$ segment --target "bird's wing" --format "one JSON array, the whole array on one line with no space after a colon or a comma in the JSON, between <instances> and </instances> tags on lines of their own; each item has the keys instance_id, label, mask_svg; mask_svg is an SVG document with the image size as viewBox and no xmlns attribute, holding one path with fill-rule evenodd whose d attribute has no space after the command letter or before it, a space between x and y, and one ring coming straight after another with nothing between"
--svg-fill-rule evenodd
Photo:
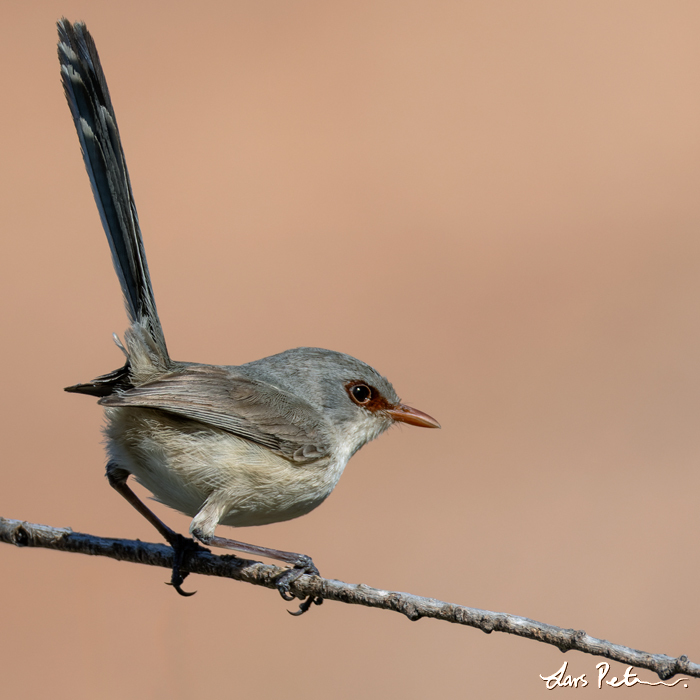
<instances>
[{"instance_id":1,"label":"bird's wing","mask_svg":"<svg viewBox=\"0 0 700 700\"><path fill-rule=\"evenodd\" d=\"M162 376L156 380L102 398L99 403L108 407L142 407L158 409L215 427L264 446L299 464L314 461L330 454L330 443L328 430L319 411L306 401L265 382L249 378L229 368L207 365L191 365Z\"/></svg>"}]
</instances>

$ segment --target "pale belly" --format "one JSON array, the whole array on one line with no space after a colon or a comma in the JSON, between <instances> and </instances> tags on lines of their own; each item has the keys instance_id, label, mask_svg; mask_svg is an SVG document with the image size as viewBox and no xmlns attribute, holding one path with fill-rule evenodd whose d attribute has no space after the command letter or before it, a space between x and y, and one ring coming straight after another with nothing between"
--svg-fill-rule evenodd
<instances>
[{"instance_id":1,"label":"pale belly","mask_svg":"<svg viewBox=\"0 0 700 700\"><path fill-rule=\"evenodd\" d=\"M106 410L107 420L105 432L110 460L129 472L162 503L191 517L201 510L208 498L214 497L224 504L219 522L226 525L239 526L259 525L288 520L306 514L323 502L338 482L347 460L324 459L311 464L297 465L263 447L224 431L195 422L170 416L157 410L136 408L113 408Z\"/></svg>"}]
</instances>

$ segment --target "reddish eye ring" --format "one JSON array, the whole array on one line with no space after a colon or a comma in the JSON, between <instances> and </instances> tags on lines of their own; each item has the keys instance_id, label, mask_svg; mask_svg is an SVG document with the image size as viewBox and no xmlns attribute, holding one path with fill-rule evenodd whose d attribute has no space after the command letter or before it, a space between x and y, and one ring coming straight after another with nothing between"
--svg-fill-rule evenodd
<instances>
[{"instance_id":1,"label":"reddish eye ring","mask_svg":"<svg viewBox=\"0 0 700 700\"><path fill-rule=\"evenodd\" d=\"M348 389L350 395L354 402L360 405L367 405L372 398L372 389L365 384L360 383L352 386Z\"/></svg>"}]
</instances>

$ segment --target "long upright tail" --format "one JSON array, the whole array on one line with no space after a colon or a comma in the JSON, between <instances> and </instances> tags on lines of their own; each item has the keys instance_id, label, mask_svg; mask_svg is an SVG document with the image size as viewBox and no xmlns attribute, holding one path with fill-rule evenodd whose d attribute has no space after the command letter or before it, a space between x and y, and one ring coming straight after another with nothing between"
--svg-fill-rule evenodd
<instances>
[{"instance_id":1,"label":"long upright tail","mask_svg":"<svg viewBox=\"0 0 700 700\"><path fill-rule=\"evenodd\" d=\"M83 23L72 24L64 18L57 23L59 36L58 51L63 85L81 145L83 157L101 219L110 247L114 266L120 282L132 328L138 335L146 334L149 353L158 364L169 364L169 358L161 324L157 312L135 205L116 120L106 81L94 41Z\"/></svg>"}]
</instances>

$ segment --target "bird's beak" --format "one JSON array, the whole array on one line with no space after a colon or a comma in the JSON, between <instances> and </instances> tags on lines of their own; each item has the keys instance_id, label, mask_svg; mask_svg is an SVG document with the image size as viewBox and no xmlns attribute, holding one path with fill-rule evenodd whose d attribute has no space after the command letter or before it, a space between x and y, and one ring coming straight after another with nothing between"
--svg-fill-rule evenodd
<instances>
[{"instance_id":1,"label":"bird's beak","mask_svg":"<svg viewBox=\"0 0 700 700\"><path fill-rule=\"evenodd\" d=\"M402 404L399 404L385 411L396 421L401 422L420 427L437 428L441 427L437 420L436 420L429 415L421 411Z\"/></svg>"}]
</instances>

